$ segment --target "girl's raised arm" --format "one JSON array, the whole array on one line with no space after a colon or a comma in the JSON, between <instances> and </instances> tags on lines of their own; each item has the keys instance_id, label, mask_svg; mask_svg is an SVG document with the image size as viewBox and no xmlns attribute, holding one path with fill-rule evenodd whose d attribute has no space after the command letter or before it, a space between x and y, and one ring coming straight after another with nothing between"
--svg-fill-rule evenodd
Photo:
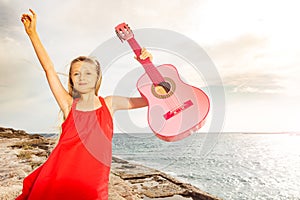
<instances>
[{"instance_id":1,"label":"girl's raised arm","mask_svg":"<svg viewBox=\"0 0 300 200\"><path fill-rule=\"evenodd\" d=\"M32 13L30 14L23 14L21 18L21 20L24 25L25 30L30 39L40 63L42 66L45 72L49 85L54 96L59 106L63 112L65 116L66 117L68 113L73 99L65 89L62 84L56 72L53 64L51 60L40 39L36 30L36 22L37 16L35 12L30 9L28 10Z\"/></svg>"}]
</instances>

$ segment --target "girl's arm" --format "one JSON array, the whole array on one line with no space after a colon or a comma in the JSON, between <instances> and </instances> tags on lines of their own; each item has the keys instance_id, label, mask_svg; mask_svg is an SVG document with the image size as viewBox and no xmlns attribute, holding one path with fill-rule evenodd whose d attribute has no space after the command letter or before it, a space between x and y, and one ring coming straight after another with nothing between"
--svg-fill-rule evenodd
<instances>
[{"instance_id":1,"label":"girl's arm","mask_svg":"<svg viewBox=\"0 0 300 200\"><path fill-rule=\"evenodd\" d=\"M24 25L25 30L30 39L36 54L45 72L49 85L54 96L59 106L63 112L65 116L65 118L69 111L69 108L72 102L72 98L65 89L60 81L53 64L51 60L40 39L36 30L36 20L37 16L35 12L33 10L29 9L32 15L28 14L23 14L21 18L21 20Z\"/></svg>"},{"instance_id":2,"label":"girl's arm","mask_svg":"<svg viewBox=\"0 0 300 200\"><path fill-rule=\"evenodd\" d=\"M120 110L125 110L139 108L143 107L148 106L148 102L147 102L146 98L142 97L132 97L114 96L108 96L104 98L106 103L107 104L111 114L113 115L115 111Z\"/></svg>"},{"instance_id":3,"label":"girl's arm","mask_svg":"<svg viewBox=\"0 0 300 200\"><path fill-rule=\"evenodd\" d=\"M134 98L118 96L109 96L105 98L106 103L108 106L110 110L110 111L112 115L115 111L120 110L132 109L139 108L143 107L148 106L148 102L146 98L142 97L134 97ZM142 50L141 54L139 58L145 60L143 59L147 59L149 57L152 62L153 56L144 48L142 48Z\"/></svg>"}]
</instances>

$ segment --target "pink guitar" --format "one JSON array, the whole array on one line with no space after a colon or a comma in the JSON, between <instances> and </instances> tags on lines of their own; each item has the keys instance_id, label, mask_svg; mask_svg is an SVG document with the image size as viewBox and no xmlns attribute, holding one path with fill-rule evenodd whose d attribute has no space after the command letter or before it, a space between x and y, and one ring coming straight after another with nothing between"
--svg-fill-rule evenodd
<instances>
[{"instance_id":1,"label":"pink guitar","mask_svg":"<svg viewBox=\"0 0 300 200\"><path fill-rule=\"evenodd\" d=\"M148 123L153 132L161 139L167 141L175 141L180 140L190 135L192 132L197 130L203 126L210 107L209 99L205 93L201 90L185 83L181 80L175 67L170 64L164 64L157 67L156 68L149 58L144 60L138 59L144 68L146 73L140 77L137 83L137 87L141 95L147 99L148 103ZM122 43L125 39L139 59L141 52L141 47L134 38L134 34L133 33L126 23L122 23L115 27L116 32Z\"/></svg>"}]
</instances>

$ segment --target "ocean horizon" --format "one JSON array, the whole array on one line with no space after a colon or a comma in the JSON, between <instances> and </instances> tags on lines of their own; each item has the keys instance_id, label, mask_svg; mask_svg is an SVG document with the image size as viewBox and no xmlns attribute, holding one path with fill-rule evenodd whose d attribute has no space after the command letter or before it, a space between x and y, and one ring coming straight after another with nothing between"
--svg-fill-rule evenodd
<instances>
[{"instance_id":1,"label":"ocean horizon","mask_svg":"<svg viewBox=\"0 0 300 200\"><path fill-rule=\"evenodd\" d=\"M299 146L300 142L300 132L227 132L223 133L195 133L188 137L180 141L174 142L166 142L159 139L152 133L115 133L113 140L113 155L122 159L135 163L144 165L164 172L182 181L190 183L202 190L226 200L257 199L295 199L300 200L300 150ZM55 134L41 134L47 137L57 135Z\"/></svg>"}]
</instances>

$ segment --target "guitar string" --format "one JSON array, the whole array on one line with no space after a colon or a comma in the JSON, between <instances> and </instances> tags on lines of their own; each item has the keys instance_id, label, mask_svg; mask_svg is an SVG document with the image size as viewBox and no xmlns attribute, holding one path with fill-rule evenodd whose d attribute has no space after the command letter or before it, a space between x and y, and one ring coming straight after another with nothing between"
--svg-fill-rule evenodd
<instances>
[{"instance_id":1,"label":"guitar string","mask_svg":"<svg viewBox=\"0 0 300 200\"><path fill-rule=\"evenodd\" d=\"M165 81L163 77L159 72L157 68L155 68L155 67L151 61L150 62L150 63L140 63L143 65L146 72L151 80L152 83L154 83L154 87L156 87L158 83L163 82ZM135 39L133 37L133 40L128 41L130 45L133 49L133 50L137 49L139 53L141 49L141 48ZM171 102L169 97L166 98L166 103L169 108L170 109L176 105L176 102L173 101L173 98L171 98ZM169 93L170 91L166 92ZM137 56L139 56L138 54ZM155 90L154 92L156 92Z\"/></svg>"},{"instance_id":2,"label":"guitar string","mask_svg":"<svg viewBox=\"0 0 300 200\"><path fill-rule=\"evenodd\" d=\"M169 107L169 109L173 109L176 108L177 104L178 106L178 100L174 98L175 94L174 92L176 91L173 91L175 87L172 83L173 82L170 82L166 80L165 79L161 74L158 69L156 68L157 73L160 73L160 74L163 78L164 79L163 82L167 82L170 86L168 93L163 86L162 86L167 94L162 95L164 96L168 96L168 97L166 97L165 101L168 103ZM169 94L172 93L173 92L173 94ZM171 95L169 96L167 95Z\"/></svg>"},{"instance_id":3,"label":"guitar string","mask_svg":"<svg viewBox=\"0 0 300 200\"><path fill-rule=\"evenodd\" d=\"M153 77L153 81L157 83L164 82L166 82L171 85L170 86L168 93L163 86L161 86L165 91L168 94L164 94L161 96L165 96L170 95L170 96L165 98L165 101L167 105L170 110L174 109L178 105L178 101L176 100L174 100L174 93L172 94L170 94L174 88L174 85L173 87L172 83L167 82L163 76L162 75L157 68L153 68L156 66L151 66L151 68L150 69L146 69L150 71ZM163 80L160 79L163 78ZM161 95L159 94L158 94L159 96ZM154 87L156 87L155 85Z\"/></svg>"},{"instance_id":4,"label":"guitar string","mask_svg":"<svg viewBox=\"0 0 300 200\"><path fill-rule=\"evenodd\" d=\"M165 90L166 94L164 94L161 96L167 96L165 99L164 101L166 102L168 108L170 109L169 112L171 111L175 111L176 107L178 107L178 99L176 95L175 96L175 91L172 91L176 88L175 87L173 84L175 84L175 82L172 84L172 81L171 83L166 81L162 74L159 72L158 67L157 69L151 61L149 62L147 67L147 64L145 67L143 63L141 63L144 67L144 68L150 79L155 88L158 84L163 82L167 82L169 85L169 89L168 87L166 92L166 85L162 85L161 87ZM135 40L133 36L133 40L130 40L134 42L133 44L136 48L137 47L139 55L137 55L137 58L140 54L141 49L140 47L136 40ZM135 49L134 46L133 49ZM153 91L156 92L156 90ZM169 94L172 93L173 92L173 94ZM151 75L148 74L150 73ZM166 95L171 95L169 96ZM152 75L152 79L151 77Z\"/></svg>"},{"instance_id":5,"label":"guitar string","mask_svg":"<svg viewBox=\"0 0 300 200\"><path fill-rule=\"evenodd\" d=\"M152 64L151 60L149 64L148 62L148 66L144 67L145 71L150 73L151 74L152 74L152 80L150 75L148 73L148 75L152 82L152 83L155 82L155 86L153 87L156 87L157 83L166 82L166 81L163 76L159 73L158 69ZM167 94L164 95L170 95L169 97L166 97L165 101L167 105L170 110L175 109L178 104L178 101L174 100L174 93L172 94L171 95L169 93L172 92L172 84L169 83L171 87L170 87L168 92L167 92L163 86L162 86ZM134 37L133 37L131 41L127 40L130 45L132 48L134 50L138 50L139 54L140 54L141 48L137 41L136 41ZM125 28L124 34L129 34L131 33L131 29L127 26ZM144 65L142 62L141 64L144 66ZM141 56L139 55L137 55L137 56ZM136 52L134 51L135 53L136 54ZM150 69L149 67L150 65ZM154 92L156 92L155 90Z\"/></svg>"}]
</instances>

